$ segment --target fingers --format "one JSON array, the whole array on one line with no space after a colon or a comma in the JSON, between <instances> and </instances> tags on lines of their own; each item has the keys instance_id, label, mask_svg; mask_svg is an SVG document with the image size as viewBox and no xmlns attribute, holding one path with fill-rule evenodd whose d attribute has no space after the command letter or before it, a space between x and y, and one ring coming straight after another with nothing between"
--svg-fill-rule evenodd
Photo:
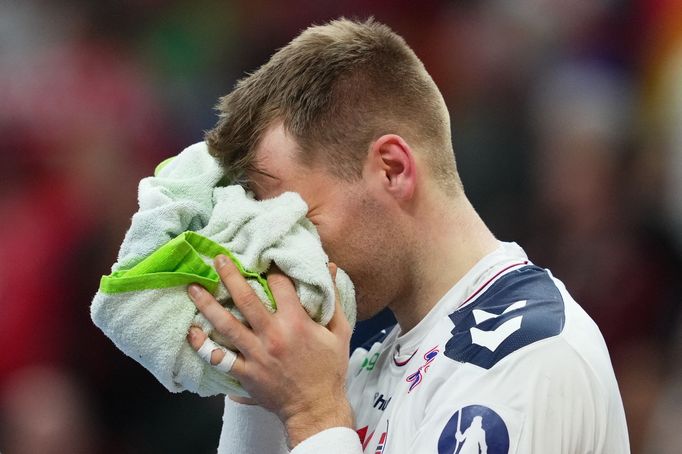
<instances>
[{"instance_id":1,"label":"fingers","mask_svg":"<svg viewBox=\"0 0 682 454\"><path fill-rule=\"evenodd\" d=\"M262 331L271 322L271 315L264 306L254 291L249 285L246 280L241 274L233 262L223 255L218 255L215 259L215 267L236 306L244 316L254 331Z\"/></svg>"},{"instance_id":2,"label":"fingers","mask_svg":"<svg viewBox=\"0 0 682 454\"><path fill-rule=\"evenodd\" d=\"M291 279L282 272L274 263L269 272L268 271L267 281L277 305L277 312L281 314L293 310L303 311L303 309L294 285Z\"/></svg>"},{"instance_id":3,"label":"fingers","mask_svg":"<svg viewBox=\"0 0 682 454\"><path fill-rule=\"evenodd\" d=\"M236 396L232 395L228 395L229 399L235 402L246 405L257 405L257 401L255 399L247 397Z\"/></svg>"},{"instance_id":4,"label":"fingers","mask_svg":"<svg viewBox=\"0 0 682 454\"><path fill-rule=\"evenodd\" d=\"M327 326L330 331L339 337L345 339L349 339L352 333L350 325L347 320L339 299L338 300L338 296L335 302L335 310L333 315Z\"/></svg>"},{"instance_id":5,"label":"fingers","mask_svg":"<svg viewBox=\"0 0 682 454\"><path fill-rule=\"evenodd\" d=\"M188 341L195 351L198 351L204 343L204 341L209 337L199 327L191 326L187 336ZM218 349L212 351L210 359L210 364L215 365L219 363L224 357L224 352Z\"/></svg>"},{"instance_id":6,"label":"fingers","mask_svg":"<svg viewBox=\"0 0 682 454\"><path fill-rule=\"evenodd\" d=\"M200 328L196 326L192 326L187 334L187 340L194 350L195 351L199 351L204 342L208 337ZM211 365L215 366L217 364L222 360L225 355L221 350L214 350L211 353Z\"/></svg>"},{"instance_id":7,"label":"fingers","mask_svg":"<svg viewBox=\"0 0 682 454\"><path fill-rule=\"evenodd\" d=\"M258 340L254 333L252 332L216 301L214 297L207 291L197 284L191 284L188 288L188 292L192 300L197 308L214 327L220 333L228 339L236 348L242 352L247 353L253 349L257 344Z\"/></svg>"},{"instance_id":8,"label":"fingers","mask_svg":"<svg viewBox=\"0 0 682 454\"><path fill-rule=\"evenodd\" d=\"M329 262L328 267L329 270L334 284L335 286L336 277L338 269L337 265L335 263L331 262Z\"/></svg>"},{"instance_id":9,"label":"fingers","mask_svg":"<svg viewBox=\"0 0 682 454\"><path fill-rule=\"evenodd\" d=\"M351 329L341 305L339 292L335 282L336 281L337 267L335 264L330 262L329 267L330 272L333 281L335 294L335 310L333 315L327 326L328 329L338 336L349 339L351 334Z\"/></svg>"},{"instance_id":10,"label":"fingers","mask_svg":"<svg viewBox=\"0 0 682 454\"><path fill-rule=\"evenodd\" d=\"M204 360L224 373L229 373L237 378L244 371L244 359L237 354L212 341L199 327L192 326L188 332L187 339L192 347Z\"/></svg>"}]
</instances>

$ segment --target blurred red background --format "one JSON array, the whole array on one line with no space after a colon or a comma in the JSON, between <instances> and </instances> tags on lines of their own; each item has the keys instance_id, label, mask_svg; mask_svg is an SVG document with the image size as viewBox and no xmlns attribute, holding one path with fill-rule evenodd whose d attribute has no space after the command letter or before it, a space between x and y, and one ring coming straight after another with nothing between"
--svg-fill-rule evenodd
<instances>
[{"instance_id":1,"label":"blurred red background","mask_svg":"<svg viewBox=\"0 0 682 454\"><path fill-rule=\"evenodd\" d=\"M221 423L222 399L170 394L138 365L118 351L89 321L89 305L101 275L108 273L136 205L136 182L153 171L154 164L199 140L216 119L212 106L247 71L253 70L306 26L338 17L375 17L405 37L439 85L451 110L456 155L466 190L482 216L500 239L520 242L535 263L549 267L600 325L610 350L626 408L633 453L678 453L682 442L682 335L680 331L682 214L682 3L677 0L602 1L521 0L515 1L422 1L296 0L285 3L261 0L223 2L138 0L72 1L11 0L0 3L0 343L0 449L3 453L98 452L136 453L215 452ZM355 344L391 319L387 314L358 326Z\"/></svg>"}]
</instances>

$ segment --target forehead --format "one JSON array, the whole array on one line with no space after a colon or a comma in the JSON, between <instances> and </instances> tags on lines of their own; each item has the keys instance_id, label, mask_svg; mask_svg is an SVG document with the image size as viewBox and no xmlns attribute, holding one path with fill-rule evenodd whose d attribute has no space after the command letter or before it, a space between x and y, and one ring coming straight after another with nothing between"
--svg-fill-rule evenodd
<instances>
[{"instance_id":1,"label":"forehead","mask_svg":"<svg viewBox=\"0 0 682 454\"><path fill-rule=\"evenodd\" d=\"M285 129L281 123L276 123L265 130L254 151L254 165L263 168L280 168L287 169L296 163L296 155L300 152L300 148L295 140Z\"/></svg>"},{"instance_id":2,"label":"forehead","mask_svg":"<svg viewBox=\"0 0 682 454\"><path fill-rule=\"evenodd\" d=\"M254 151L254 157L246 173L253 190L258 198L272 197L287 190L295 190L295 184L311 174L311 169L301 164L297 158L300 148L295 140L279 122L269 127L264 133Z\"/></svg>"}]
</instances>

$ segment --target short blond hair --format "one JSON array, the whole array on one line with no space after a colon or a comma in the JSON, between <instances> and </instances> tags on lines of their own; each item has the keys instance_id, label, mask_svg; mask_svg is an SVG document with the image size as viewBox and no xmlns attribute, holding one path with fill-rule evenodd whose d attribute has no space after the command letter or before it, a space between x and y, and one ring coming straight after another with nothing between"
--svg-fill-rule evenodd
<instances>
[{"instance_id":1,"label":"short blond hair","mask_svg":"<svg viewBox=\"0 0 682 454\"><path fill-rule=\"evenodd\" d=\"M441 94L422 63L401 37L386 26L371 19L361 22L341 18L320 26L311 26L272 56L270 60L253 73L239 81L232 92L221 98L217 107L220 117L215 127L206 133L206 140L212 153L231 174L241 173L252 162L254 150L266 129L277 121L281 121L287 131L295 138L301 149L300 162L312 165L315 161L325 164L332 174L347 180L359 179L370 144L384 134L398 134L423 155L431 174L449 194L461 187L452 148L449 115Z\"/></svg>"}]
</instances>

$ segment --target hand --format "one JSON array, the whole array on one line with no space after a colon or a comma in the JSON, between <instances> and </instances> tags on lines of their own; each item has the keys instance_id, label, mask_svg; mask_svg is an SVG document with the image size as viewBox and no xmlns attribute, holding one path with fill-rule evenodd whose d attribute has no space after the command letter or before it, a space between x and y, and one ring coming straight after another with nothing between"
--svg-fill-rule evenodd
<instances>
[{"instance_id":1,"label":"hand","mask_svg":"<svg viewBox=\"0 0 682 454\"><path fill-rule=\"evenodd\" d=\"M197 326L192 326L189 331L187 338L190 344L195 349L193 350L198 351L208 336ZM229 398L234 401L246 405L257 405L257 402L252 398L232 395L228 395ZM217 365L223 359L224 355L223 351L215 349L211 354L210 361L212 365Z\"/></svg>"},{"instance_id":2,"label":"hand","mask_svg":"<svg viewBox=\"0 0 682 454\"><path fill-rule=\"evenodd\" d=\"M278 270L268 273L268 281L277 305L277 312L272 314L267 311L253 290L231 261L222 255L215 259L216 268L237 307L244 316L250 327L245 326L217 302L209 292L194 284L189 287L189 294L200 312L211 322L217 331L228 339L240 351L230 373L237 378L258 404L276 414L282 421L287 431L291 447L318 432L331 427L342 426L352 428L353 418L350 406L345 396L345 380L351 329L341 309L337 292L335 313L327 327L320 326L311 319L301 305L291 280ZM187 337L196 350L206 336L197 328L193 328ZM222 358L223 352L213 351L211 361L217 364ZM330 270L334 276L337 268L332 264Z\"/></svg>"}]
</instances>

